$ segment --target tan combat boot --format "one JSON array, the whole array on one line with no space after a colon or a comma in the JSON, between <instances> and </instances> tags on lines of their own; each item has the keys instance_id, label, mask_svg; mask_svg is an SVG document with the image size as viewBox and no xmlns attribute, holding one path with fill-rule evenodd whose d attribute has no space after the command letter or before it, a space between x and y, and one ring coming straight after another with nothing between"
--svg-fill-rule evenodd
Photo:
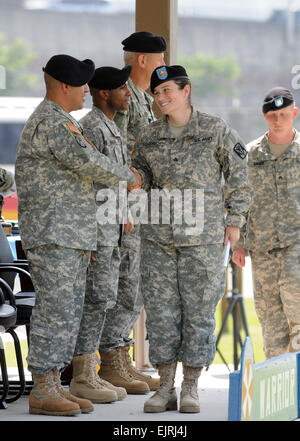
<instances>
[{"instance_id":1,"label":"tan combat boot","mask_svg":"<svg viewBox=\"0 0 300 441\"><path fill-rule=\"evenodd\" d=\"M177 397L176 390L174 386L175 374L176 374L177 362L167 364L158 364L158 370L160 377L160 386L156 392L144 403L144 412L163 412L167 410L177 410Z\"/></svg>"},{"instance_id":2,"label":"tan combat boot","mask_svg":"<svg viewBox=\"0 0 300 441\"><path fill-rule=\"evenodd\" d=\"M198 394L198 379L201 373L202 368L187 366L183 365L183 381L181 386L180 403L180 407L179 411L183 413L196 413L200 412L200 406Z\"/></svg>"},{"instance_id":3,"label":"tan combat boot","mask_svg":"<svg viewBox=\"0 0 300 441\"><path fill-rule=\"evenodd\" d=\"M159 387L160 383L160 379L158 378L154 378L150 376L145 374L139 370L132 364L129 352L130 346L131 345L127 345L122 348L124 366L125 368L132 377L136 379L147 383L151 391L156 391Z\"/></svg>"},{"instance_id":4,"label":"tan combat boot","mask_svg":"<svg viewBox=\"0 0 300 441\"><path fill-rule=\"evenodd\" d=\"M66 416L80 414L81 412L79 405L64 398L57 390L53 380L53 371L49 371L46 375L32 374L34 384L29 396L29 413L36 414Z\"/></svg>"},{"instance_id":5,"label":"tan combat boot","mask_svg":"<svg viewBox=\"0 0 300 441\"><path fill-rule=\"evenodd\" d=\"M150 391L148 384L142 381L134 379L127 371L124 367L124 363L122 355L122 348L118 347L108 352L100 352L101 362L100 369L98 373L99 377L107 381L117 387L121 387L125 388L128 394L144 394Z\"/></svg>"},{"instance_id":6,"label":"tan combat boot","mask_svg":"<svg viewBox=\"0 0 300 441\"><path fill-rule=\"evenodd\" d=\"M63 397L72 402L74 402L78 404L80 408L82 413L89 413L93 411L94 409L93 405L91 401L86 399L76 397L69 392L69 391L62 387L60 379L60 373L57 371L53 371L53 379L56 389L62 397Z\"/></svg>"},{"instance_id":7,"label":"tan combat boot","mask_svg":"<svg viewBox=\"0 0 300 441\"><path fill-rule=\"evenodd\" d=\"M123 400L127 396L127 392L125 388L123 387L119 387L115 386L109 382L105 380L98 375L97 376L97 381L104 387L111 390L115 391L119 400Z\"/></svg>"},{"instance_id":8,"label":"tan combat boot","mask_svg":"<svg viewBox=\"0 0 300 441\"><path fill-rule=\"evenodd\" d=\"M80 398L85 398L94 403L108 403L116 401L118 398L116 392L101 385L97 380L96 365L97 361L95 352L90 354L86 354L75 356L73 359L73 377L70 384L70 393Z\"/></svg>"}]
</instances>

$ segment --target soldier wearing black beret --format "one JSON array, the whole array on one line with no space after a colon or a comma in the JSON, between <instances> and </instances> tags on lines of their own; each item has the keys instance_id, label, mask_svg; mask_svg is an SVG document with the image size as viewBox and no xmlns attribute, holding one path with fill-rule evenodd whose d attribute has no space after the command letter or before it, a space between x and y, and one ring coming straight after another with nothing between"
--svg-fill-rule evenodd
<instances>
[{"instance_id":1,"label":"soldier wearing black beret","mask_svg":"<svg viewBox=\"0 0 300 441\"><path fill-rule=\"evenodd\" d=\"M139 31L141 32L136 32L132 34L128 37L122 41L124 51L132 52L151 53L160 53L165 52L166 48L166 42L164 37L160 35L157 35L151 32L143 31Z\"/></svg>"},{"instance_id":2,"label":"soldier wearing black beret","mask_svg":"<svg viewBox=\"0 0 300 441\"><path fill-rule=\"evenodd\" d=\"M92 366L92 371L96 373L97 360L96 355L108 308L112 308L116 301L118 286L120 259L120 243L122 235L131 230L134 226L125 218L126 214L122 210L125 201L119 200L119 187L110 186L95 181L94 186L96 196L97 216L97 249L88 267L85 297L93 299L94 307L89 309L89 313L85 318L88 326L91 321L95 325L90 333L88 354L73 358L73 378L70 386L72 393L76 395L81 392L81 386L82 373L85 362ZM118 166L125 166L127 162L127 153L126 140L121 134L113 119L117 111L127 111L130 99L130 92L127 85L127 81L131 70L131 66L127 66L122 69L109 66L103 66L96 69L93 77L89 82L90 92L93 99L93 108L80 121L86 136L99 152L106 156L110 161ZM99 392L102 396L103 402L109 401L110 394L116 394L118 400L125 398L127 394L124 388L114 386L108 382L103 382L98 376ZM102 214L105 210L105 206L111 202L106 193L113 194L113 201L116 211L114 219L108 223L107 218L103 219Z\"/></svg>"},{"instance_id":3,"label":"soldier wearing black beret","mask_svg":"<svg viewBox=\"0 0 300 441\"><path fill-rule=\"evenodd\" d=\"M152 93L154 93L154 91L155 87L167 81L178 79L182 78L189 79L189 78L186 71L184 67L179 65L175 65L171 66L161 66L154 70L151 76L151 80L150 87Z\"/></svg>"},{"instance_id":4,"label":"soldier wearing black beret","mask_svg":"<svg viewBox=\"0 0 300 441\"><path fill-rule=\"evenodd\" d=\"M90 88L101 90L110 90L115 89L125 84L128 80L132 68L131 66L127 66L122 69L117 68L109 66L104 66L96 69L94 74L88 84Z\"/></svg>"},{"instance_id":5,"label":"soldier wearing black beret","mask_svg":"<svg viewBox=\"0 0 300 441\"><path fill-rule=\"evenodd\" d=\"M253 140L247 145L248 155L249 180L254 190L254 197L249 209L249 223L245 237L240 246L234 250L233 261L241 267L245 265L246 250L248 250L251 258L254 300L256 310L262 329L264 349L266 358L276 357L287 352L298 352L300 337L300 274L299 270L300 254L300 247L299 242L300 230L300 133L294 126L298 113L292 92L285 87L277 86L268 91L263 99L262 108L263 116L267 124L267 130L264 134Z\"/></svg>"},{"instance_id":6,"label":"soldier wearing black beret","mask_svg":"<svg viewBox=\"0 0 300 441\"><path fill-rule=\"evenodd\" d=\"M278 110L289 106L294 102L294 98L290 90L282 87L276 87L269 90L269 92L265 96L263 105L262 110L264 114L271 110Z\"/></svg>"},{"instance_id":7,"label":"soldier wearing black beret","mask_svg":"<svg viewBox=\"0 0 300 441\"><path fill-rule=\"evenodd\" d=\"M143 374L132 365L129 353L130 343L135 342L129 337L143 307L142 295L139 287L140 279L140 225L135 225L135 230L123 236L121 248L121 271L119 277L118 299L115 307L107 311L107 316L103 331L99 349L101 354L101 369L98 374L104 379L118 386L123 386L129 393L142 394L150 390L157 390L160 380ZM167 47L165 37L146 31L139 31L133 33L122 41L125 66L132 65L132 70L128 82L128 86L131 93L129 108L124 112L117 112L115 121L121 131L127 138L128 160L130 162L131 155L134 149L134 145L137 138L147 125L156 119L152 109L153 97L145 91L149 88L151 75L154 69L164 64L164 53ZM113 370L109 367L113 365Z\"/></svg>"},{"instance_id":8,"label":"soldier wearing black beret","mask_svg":"<svg viewBox=\"0 0 300 441\"><path fill-rule=\"evenodd\" d=\"M62 54L52 56L44 68L43 66L43 71L52 77L61 82L69 85L74 87L78 87L88 83L88 82L94 74L95 66L92 60L88 59L81 61L71 56Z\"/></svg>"},{"instance_id":9,"label":"soldier wearing black beret","mask_svg":"<svg viewBox=\"0 0 300 441\"><path fill-rule=\"evenodd\" d=\"M247 180L247 153L238 134L221 118L201 112L191 105L191 82L184 67L177 65L169 66L161 65L154 70L151 77L151 88L155 102L163 117L145 127L135 145L132 162L142 176L144 189L149 194L155 194L157 190L182 192L183 198L179 197L172 208L169 204L168 217L164 217L164 209L159 204L154 208L152 204L148 205L149 220L141 225L141 286L147 319L146 323L149 340L149 356L151 364L158 369L161 386L144 404L144 412L161 412L179 408L174 381L178 362L182 362L183 379L181 387L179 412L190 413L201 411L197 391L199 377L204 366L209 366L215 355L214 319L216 307L224 292L225 276L223 265L224 247L229 242L233 247L239 236L239 230L246 220L245 215L251 199L251 190ZM185 189L190 189L191 193L201 191L202 218L197 208L185 204ZM191 212L198 212L191 228ZM158 221L152 222L151 215L155 211ZM223 179L229 191L223 192ZM191 196L197 206L197 196ZM184 206L184 217L180 210ZM222 214L226 206L226 217Z\"/></svg>"}]
</instances>

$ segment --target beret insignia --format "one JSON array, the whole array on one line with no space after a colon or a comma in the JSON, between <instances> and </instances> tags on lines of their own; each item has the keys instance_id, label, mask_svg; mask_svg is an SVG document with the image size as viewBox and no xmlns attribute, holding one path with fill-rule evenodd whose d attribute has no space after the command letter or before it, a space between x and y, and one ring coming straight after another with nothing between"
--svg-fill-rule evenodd
<instances>
[{"instance_id":1,"label":"beret insignia","mask_svg":"<svg viewBox=\"0 0 300 441\"><path fill-rule=\"evenodd\" d=\"M156 69L156 72L159 79L162 80L166 79L168 77L168 73L166 67L162 66L164 67L160 67Z\"/></svg>"},{"instance_id":2,"label":"beret insignia","mask_svg":"<svg viewBox=\"0 0 300 441\"><path fill-rule=\"evenodd\" d=\"M277 97L274 101L275 106L278 108L280 108L283 104L284 100L283 102L283 97Z\"/></svg>"}]
</instances>

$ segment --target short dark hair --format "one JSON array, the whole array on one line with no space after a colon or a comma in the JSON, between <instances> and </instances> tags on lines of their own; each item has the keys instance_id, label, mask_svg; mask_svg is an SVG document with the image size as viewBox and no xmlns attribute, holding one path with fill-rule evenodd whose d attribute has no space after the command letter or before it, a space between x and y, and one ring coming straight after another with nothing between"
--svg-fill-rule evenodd
<instances>
[{"instance_id":1,"label":"short dark hair","mask_svg":"<svg viewBox=\"0 0 300 441\"><path fill-rule=\"evenodd\" d=\"M189 85L191 89L192 86L191 83L191 80L188 78L179 78L172 80L176 83L180 90L185 89L183 88L187 85ZM191 96L191 91L188 98L188 103L191 107L192 103Z\"/></svg>"}]
</instances>

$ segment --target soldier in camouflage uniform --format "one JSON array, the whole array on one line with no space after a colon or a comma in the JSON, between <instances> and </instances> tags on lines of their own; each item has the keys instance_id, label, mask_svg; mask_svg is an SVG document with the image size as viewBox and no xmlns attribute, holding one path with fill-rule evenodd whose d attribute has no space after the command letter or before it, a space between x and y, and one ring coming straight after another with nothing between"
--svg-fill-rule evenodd
<instances>
[{"instance_id":1,"label":"soldier in camouflage uniform","mask_svg":"<svg viewBox=\"0 0 300 441\"><path fill-rule=\"evenodd\" d=\"M81 125L70 115L70 111L82 108L85 94L89 91L87 83L94 73L94 63L90 60L80 61L68 55L54 55L45 66L46 97L33 113L27 122L21 136L16 157L15 172L19 203L19 225L23 246L26 251L36 295L36 301L31 320L28 366L33 375L34 385L29 398L29 412L56 415L67 415L94 410L91 402L103 399L93 371L84 374L85 391L93 400L76 398L60 386L59 370L71 363L72 357L90 351L81 344L84 338L98 328L98 324L81 320L84 312L90 311L89 299L84 299L86 273L91 251L96 249L97 232L95 199L93 185L93 180L116 186L119 181L136 182L137 178L128 168L111 162L106 156L99 153L85 137ZM110 391L112 401L117 399L116 392Z\"/></svg>"},{"instance_id":2,"label":"soldier in camouflage uniform","mask_svg":"<svg viewBox=\"0 0 300 441\"><path fill-rule=\"evenodd\" d=\"M300 273L299 269L300 253L300 135L293 127L294 120L298 113L292 94L289 90L281 87L277 87L268 91L263 104L263 113L268 125L268 132L246 145L249 152L249 179L254 191L254 197L250 207L248 233L238 245L233 255L233 260L240 266L244 266L246 249L250 252L252 268L255 307L262 329L264 351L267 358L275 357L288 351L300 351Z\"/></svg>"},{"instance_id":3,"label":"soldier in camouflage uniform","mask_svg":"<svg viewBox=\"0 0 300 441\"><path fill-rule=\"evenodd\" d=\"M86 289L86 297L91 298L91 306L89 314L85 317L94 323L98 323L98 331L91 337L87 335L83 348L90 344L90 353L95 353L98 349L107 312L115 306L117 298L118 288L120 257L120 244L123 234L127 234L133 227L125 216L125 205L127 201L126 193L123 201L118 199L123 195L117 186L109 189L115 194L113 198L107 192L108 186L100 182L95 182L96 203L98 207L97 218L98 225L97 238L97 249L94 253L88 269ZM131 69L130 65L121 70L113 67L105 66L97 69L89 84L91 94L93 98L93 108L80 122L84 130L85 135L101 153L107 156L112 162L121 165L127 164L127 150L126 141L121 134L113 119L117 111L122 111L128 108L130 97L130 92L127 86L127 82ZM130 376L121 377L117 387L106 381L104 369L101 369L101 374L98 378L105 387L116 391L119 399L123 399L127 395L125 385L130 393L132 388L139 388L144 393L149 391L148 385L135 380ZM114 219L107 219L102 216L104 209L110 200L116 212ZM96 372L96 359L94 355L94 369ZM75 388L76 377L72 382ZM121 217L117 216L121 210Z\"/></svg>"},{"instance_id":4,"label":"soldier in camouflage uniform","mask_svg":"<svg viewBox=\"0 0 300 441\"><path fill-rule=\"evenodd\" d=\"M144 190L148 191L148 222L141 224L142 248L141 268L142 290L147 317L146 325L149 337L151 363L158 368L161 384L159 389L144 405L144 412L160 412L169 409L177 409L177 400L174 382L177 362L183 362L183 379L180 402L180 412L199 412L200 408L196 385L202 368L211 364L215 354L215 309L224 292L225 284L225 272L223 267L224 245L229 239L233 247L239 236L239 229L243 226L251 198L251 191L247 177L247 153L238 134L219 118L194 110L190 102L190 81L183 66L161 66L154 71L151 78L151 88L156 103L165 117L147 126L136 143L132 163L142 176ZM170 222L166 217L165 202L157 206L154 198L158 193L162 199L170 194ZM226 197L223 201L222 173L225 179ZM223 214L223 202L227 211L226 220ZM183 216L178 215L184 205ZM157 212L161 218L157 223Z\"/></svg>"},{"instance_id":5,"label":"soldier in camouflage uniform","mask_svg":"<svg viewBox=\"0 0 300 441\"><path fill-rule=\"evenodd\" d=\"M1 214L4 201L3 193L7 193L10 189L11 190L15 183L13 174L7 170L3 168L0 168L0 217L1 219Z\"/></svg>"},{"instance_id":6,"label":"soldier in camouflage uniform","mask_svg":"<svg viewBox=\"0 0 300 441\"><path fill-rule=\"evenodd\" d=\"M10 172L7 170L3 168L0 168L0 193L8 191L14 184L14 175Z\"/></svg>"},{"instance_id":7,"label":"soldier in camouflage uniform","mask_svg":"<svg viewBox=\"0 0 300 441\"><path fill-rule=\"evenodd\" d=\"M112 358L118 361L117 366L122 365L129 375L148 384L151 390L156 390L160 381L139 371L132 365L129 353L130 344L134 342L129 336L141 312L143 305L143 301L140 286L140 225L135 225L134 231L122 237L121 250L121 261L119 279L118 297L116 306L108 311L102 335L100 350L103 366L107 359L109 364ZM130 158L134 148L134 144L144 127L155 120L152 108L153 98L145 91L149 88L151 74L155 68L164 63L163 59L166 48L166 43L164 37L148 32L135 32L123 41L124 59L126 65L132 65L132 70L128 82L128 86L131 93L131 97L128 110L124 112L117 112L114 120L125 137L127 137L128 159L130 166ZM110 369L110 377L105 378L118 386L123 369ZM133 394L132 382L130 382L126 390ZM136 388L134 393L143 393L140 388Z\"/></svg>"}]
</instances>

